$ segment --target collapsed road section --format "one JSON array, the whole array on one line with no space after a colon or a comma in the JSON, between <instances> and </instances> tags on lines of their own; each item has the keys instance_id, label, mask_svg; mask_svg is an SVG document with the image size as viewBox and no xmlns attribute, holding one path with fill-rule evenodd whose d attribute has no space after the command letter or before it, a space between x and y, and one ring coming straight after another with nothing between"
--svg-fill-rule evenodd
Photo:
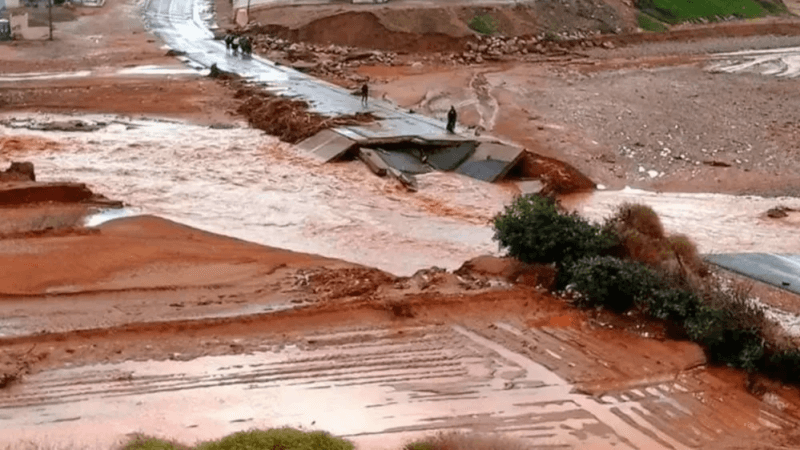
<instances>
[{"instance_id":1,"label":"collapsed road section","mask_svg":"<svg viewBox=\"0 0 800 450\"><path fill-rule=\"evenodd\" d=\"M321 132L301 143L300 147L308 150L327 162L347 154L349 150L360 150L359 155L376 174L391 173L412 190L417 186L412 176L436 170L453 171L481 180L492 182L500 179L521 161L522 149L497 142L469 139L445 131L444 123L435 119L403 111L389 103L378 99L372 100L368 106L362 106L361 99L344 89L295 70L258 57L241 57L228 53L224 43L215 39L215 35L201 18L202 0L150 0L146 7L147 22L150 29L174 50L181 52L184 62L207 68L214 66L223 71L237 74L265 88L270 93L308 102L310 111L329 116L347 116L368 111L379 120L370 123L342 126Z\"/></svg>"}]
</instances>

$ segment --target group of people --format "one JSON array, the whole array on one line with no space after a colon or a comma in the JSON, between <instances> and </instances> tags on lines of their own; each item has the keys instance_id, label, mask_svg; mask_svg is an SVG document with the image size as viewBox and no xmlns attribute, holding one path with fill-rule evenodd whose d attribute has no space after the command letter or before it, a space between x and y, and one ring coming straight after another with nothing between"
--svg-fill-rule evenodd
<instances>
[{"instance_id":1,"label":"group of people","mask_svg":"<svg viewBox=\"0 0 800 450\"><path fill-rule=\"evenodd\" d=\"M233 53L236 54L241 50L242 55L248 55L248 56L252 54L252 44L249 37L245 36L238 36L234 34L229 34L225 36L226 50L232 50Z\"/></svg>"},{"instance_id":2,"label":"group of people","mask_svg":"<svg viewBox=\"0 0 800 450\"><path fill-rule=\"evenodd\" d=\"M457 112L452 104L447 116L447 132L452 134L455 133L455 128L457 120ZM364 107L368 106L369 90L368 84L364 83L361 88L361 102Z\"/></svg>"}]
</instances>

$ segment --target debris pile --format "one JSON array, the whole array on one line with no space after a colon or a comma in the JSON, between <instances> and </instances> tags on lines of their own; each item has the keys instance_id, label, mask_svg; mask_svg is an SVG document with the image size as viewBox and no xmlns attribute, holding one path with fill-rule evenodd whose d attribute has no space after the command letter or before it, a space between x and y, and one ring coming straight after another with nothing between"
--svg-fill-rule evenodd
<instances>
[{"instance_id":1,"label":"debris pile","mask_svg":"<svg viewBox=\"0 0 800 450\"><path fill-rule=\"evenodd\" d=\"M394 277L378 269L362 268L347 268L343 269L321 269L307 275L308 287L313 293L319 295L322 300L371 296L382 286L391 284L395 281Z\"/></svg>"},{"instance_id":2,"label":"debris pile","mask_svg":"<svg viewBox=\"0 0 800 450\"><path fill-rule=\"evenodd\" d=\"M343 76L344 71L363 65L373 64L392 65L396 64L397 53L374 50L365 50L331 44L327 45L318 45L301 42L293 42L268 34L249 33L254 45L254 49L274 60L285 63L298 69L319 75L338 76Z\"/></svg>"},{"instance_id":3,"label":"debris pile","mask_svg":"<svg viewBox=\"0 0 800 450\"><path fill-rule=\"evenodd\" d=\"M366 50L353 47L332 44L321 45L304 42L293 42L254 28L246 34L254 41L254 48L260 53L270 59L318 76L346 78L358 81L356 76L347 74L350 70L363 65L375 65L394 66L402 63L396 52L376 50ZM463 52L447 53L439 53L437 57L447 64L480 64L486 61L495 61L511 57L523 57L527 55L555 55L568 53L568 48L597 46L610 47L614 45L609 42L592 41L592 32L576 32L556 34L548 33L524 37L478 36L473 40L466 42Z\"/></svg>"},{"instance_id":4,"label":"debris pile","mask_svg":"<svg viewBox=\"0 0 800 450\"><path fill-rule=\"evenodd\" d=\"M486 60L497 60L509 56L519 57L530 54L550 55L567 52L569 48L578 46L583 47L601 46L606 47L613 45L609 42L603 44L591 40L592 33L575 31L577 32L556 34L552 33L543 33L533 36L514 37L492 36L479 36L474 40L466 43L464 51L458 55L454 54L450 57L457 62L464 64L476 63L480 64Z\"/></svg>"},{"instance_id":5,"label":"debris pile","mask_svg":"<svg viewBox=\"0 0 800 450\"><path fill-rule=\"evenodd\" d=\"M237 112L245 116L252 127L263 130L268 134L278 137L282 141L295 144L327 128L373 122L376 118L370 113L359 113L352 115L333 117L328 117L308 111L309 105L304 101L293 100L269 94L249 86L242 86L236 93L234 97L238 99L244 99L243 103L238 107Z\"/></svg>"}]
</instances>

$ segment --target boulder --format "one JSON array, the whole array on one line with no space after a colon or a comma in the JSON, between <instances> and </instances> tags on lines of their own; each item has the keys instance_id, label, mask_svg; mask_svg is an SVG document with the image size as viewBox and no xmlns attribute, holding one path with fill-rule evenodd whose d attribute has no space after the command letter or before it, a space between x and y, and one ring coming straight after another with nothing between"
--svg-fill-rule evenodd
<instances>
[{"instance_id":1,"label":"boulder","mask_svg":"<svg viewBox=\"0 0 800 450\"><path fill-rule=\"evenodd\" d=\"M10 167L6 171L0 172L0 182L17 181L36 181L35 176L33 163L29 162L12 162Z\"/></svg>"}]
</instances>

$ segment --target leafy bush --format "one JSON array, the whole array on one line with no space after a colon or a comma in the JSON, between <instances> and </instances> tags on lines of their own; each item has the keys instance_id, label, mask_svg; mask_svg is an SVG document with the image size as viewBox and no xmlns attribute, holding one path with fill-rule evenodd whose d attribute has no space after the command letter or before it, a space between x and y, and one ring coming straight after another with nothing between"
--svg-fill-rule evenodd
<instances>
[{"instance_id":1,"label":"leafy bush","mask_svg":"<svg viewBox=\"0 0 800 450\"><path fill-rule=\"evenodd\" d=\"M612 230L591 224L575 214L563 214L559 212L555 201L549 198L533 195L519 197L494 218L494 239L498 241L501 247L508 249L509 255L525 263L555 263L561 267L565 267L584 257L606 254L616 243L616 237Z\"/></svg>"},{"instance_id":2,"label":"leafy bush","mask_svg":"<svg viewBox=\"0 0 800 450\"><path fill-rule=\"evenodd\" d=\"M771 375L788 382L796 383L800 383L800 349L794 348L790 349L781 349L773 352L767 359L764 370Z\"/></svg>"},{"instance_id":3,"label":"leafy bush","mask_svg":"<svg viewBox=\"0 0 800 450\"><path fill-rule=\"evenodd\" d=\"M638 26L643 30L653 32L662 32L668 29L664 24L659 21L648 15L640 12L637 16Z\"/></svg>"},{"instance_id":4,"label":"leafy bush","mask_svg":"<svg viewBox=\"0 0 800 450\"><path fill-rule=\"evenodd\" d=\"M751 370L756 368L764 353L764 341L761 335L761 322L746 322L746 317L759 315L752 308L715 308L703 303L695 314L688 316L684 324L688 336L694 341L705 346L710 360L723 363L731 366Z\"/></svg>"},{"instance_id":5,"label":"leafy bush","mask_svg":"<svg viewBox=\"0 0 800 450\"><path fill-rule=\"evenodd\" d=\"M475 16L468 24L469 28L479 33L486 35L490 35L496 33L498 28L496 23L493 17L488 14Z\"/></svg>"},{"instance_id":6,"label":"leafy bush","mask_svg":"<svg viewBox=\"0 0 800 450\"><path fill-rule=\"evenodd\" d=\"M261 450L265 449L294 450L353 450L353 444L345 440L333 437L327 433L319 431L311 432L306 432L290 428L280 428L265 430L254 430L232 434L220 440L206 443L197 446L197 450Z\"/></svg>"},{"instance_id":7,"label":"leafy bush","mask_svg":"<svg viewBox=\"0 0 800 450\"><path fill-rule=\"evenodd\" d=\"M648 297L663 285L657 274L642 264L637 262L625 261L609 256L582 258L570 268L571 280L577 291L581 293L577 303L581 306L602 306L614 311L621 312L628 310L636 303L644 304L648 302Z\"/></svg>"},{"instance_id":8,"label":"leafy bush","mask_svg":"<svg viewBox=\"0 0 800 450\"><path fill-rule=\"evenodd\" d=\"M700 309L702 300L691 292L683 289L667 288L654 290L640 305L646 313L655 318L663 320L668 320L683 325L688 318L696 315Z\"/></svg>"}]
</instances>

